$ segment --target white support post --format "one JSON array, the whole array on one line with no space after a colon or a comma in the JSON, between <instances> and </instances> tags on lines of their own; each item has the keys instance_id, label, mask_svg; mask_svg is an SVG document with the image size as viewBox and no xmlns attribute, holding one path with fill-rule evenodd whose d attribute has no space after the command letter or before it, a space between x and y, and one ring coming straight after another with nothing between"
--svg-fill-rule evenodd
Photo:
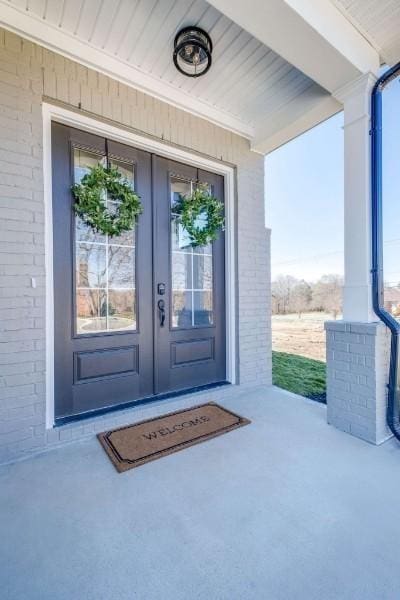
<instances>
[{"instance_id":1,"label":"white support post","mask_svg":"<svg viewBox=\"0 0 400 600\"><path fill-rule=\"evenodd\" d=\"M334 96L344 104L344 275L343 320L355 322L369 322L377 320L372 308L371 279L371 209L370 186L370 118L371 90L377 78L369 72L337 91Z\"/></svg>"},{"instance_id":2,"label":"white support post","mask_svg":"<svg viewBox=\"0 0 400 600\"><path fill-rule=\"evenodd\" d=\"M344 252L345 276L343 306L343 320L325 323L327 335L327 415L328 423L342 430L375 444L380 444L390 436L385 417L386 411L389 339L385 327L374 313L372 306L371 250L370 120L371 90L377 78L369 73L342 88L334 95L344 104Z\"/></svg>"}]
</instances>

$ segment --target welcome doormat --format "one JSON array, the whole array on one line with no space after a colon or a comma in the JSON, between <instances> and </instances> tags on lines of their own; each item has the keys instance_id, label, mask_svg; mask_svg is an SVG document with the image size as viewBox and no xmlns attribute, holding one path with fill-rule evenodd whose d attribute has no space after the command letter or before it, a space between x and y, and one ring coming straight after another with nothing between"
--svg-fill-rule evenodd
<instances>
[{"instance_id":1,"label":"welcome doormat","mask_svg":"<svg viewBox=\"0 0 400 600\"><path fill-rule=\"evenodd\" d=\"M97 435L99 440L111 460L118 471L122 472L175 452L225 433L250 423L250 421L217 404L211 402L205 404L178 411L106 432Z\"/></svg>"}]
</instances>

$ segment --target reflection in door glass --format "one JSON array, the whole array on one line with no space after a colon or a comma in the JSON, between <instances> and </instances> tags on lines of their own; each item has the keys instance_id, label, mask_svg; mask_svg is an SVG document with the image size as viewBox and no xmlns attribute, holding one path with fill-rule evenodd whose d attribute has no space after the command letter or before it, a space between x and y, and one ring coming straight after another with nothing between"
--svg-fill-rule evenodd
<instances>
[{"instance_id":1,"label":"reflection in door glass","mask_svg":"<svg viewBox=\"0 0 400 600\"><path fill-rule=\"evenodd\" d=\"M112 237L94 232L77 217L75 221L76 257L76 330L78 334L86 334L113 331L136 330L135 253L135 230L128 231L117 237ZM79 182L90 167L104 161L104 157L75 147L74 152L74 181ZM111 159L110 163L117 167L124 177L134 184L134 165ZM118 202L106 200L108 210L115 211L118 207Z\"/></svg>"},{"instance_id":2,"label":"reflection in door glass","mask_svg":"<svg viewBox=\"0 0 400 600\"><path fill-rule=\"evenodd\" d=\"M178 223L173 211L173 207L180 195L190 194L195 183L172 177L171 182L171 253L172 303L172 327L177 328L185 328L207 326L213 325L213 249L211 244L201 247L192 248L189 243L189 238L183 227Z\"/></svg>"}]
</instances>

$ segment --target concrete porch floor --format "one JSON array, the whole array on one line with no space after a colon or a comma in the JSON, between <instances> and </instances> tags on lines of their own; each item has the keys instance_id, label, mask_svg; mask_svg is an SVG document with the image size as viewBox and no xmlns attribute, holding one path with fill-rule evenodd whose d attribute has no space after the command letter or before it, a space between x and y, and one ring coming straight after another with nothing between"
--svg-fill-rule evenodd
<instances>
[{"instance_id":1,"label":"concrete porch floor","mask_svg":"<svg viewBox=\"0 0 400 600\"><path fill-rule=\"evenodd\" d=\"M400 598L399 546L400 446L392 440L377 448L332 428L325 421L325 407L274 388L257 388L233 395L222 403L252 420L253 424L119 475L95 438L53 451L0 469L0 579L2 600L96 600L111 599L235 600L316 599L383 600Z\"/></svg>"}]
</instances>

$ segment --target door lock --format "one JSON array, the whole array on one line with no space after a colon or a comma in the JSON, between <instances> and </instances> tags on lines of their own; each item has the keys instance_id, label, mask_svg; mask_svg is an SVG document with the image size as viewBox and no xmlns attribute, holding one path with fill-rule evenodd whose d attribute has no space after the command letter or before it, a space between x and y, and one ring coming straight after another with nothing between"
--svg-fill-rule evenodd
<instances>
[{"instance_id":1,"label":"door lock","mask_svg":"<svg viewBox=\"0 0 400 600\"><path fill-rule=\"evenodd\" d=\"M158 283L157 288L158 295L165 295L166 288L165 283Z\"/></svg>"}]
</instances>

